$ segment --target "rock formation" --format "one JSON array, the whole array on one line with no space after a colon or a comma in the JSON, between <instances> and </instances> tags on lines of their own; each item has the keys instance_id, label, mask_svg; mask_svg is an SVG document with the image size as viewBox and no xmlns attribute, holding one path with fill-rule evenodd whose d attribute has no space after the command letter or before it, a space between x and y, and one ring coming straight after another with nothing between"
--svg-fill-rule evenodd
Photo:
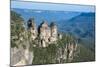
<instances>
[{"instance_id":1,"label":"rock formation","mask_svg":"<svg viewBox=\"0 0 100 67\"><path fill-rule=\"evenodd\" d=\"M55 23L53 21L50 26L51 28L51 33L50 42L56 42L57 40L58 35L57 31L57 27Z\"/></svg>"},{"instance_id":2,"label":"rock formation","mask_svg":"<svg viewBox=\"0 0 100 67\"><path fill-rule=\"evenodd\" d=\"M30 35L35 37L33 38L38 38L38 43L39 47L47 47L51 44L57 44L57 40L59 39L60 41L63 37L62 38L63 35L59 33L58 33L57 29L57 25L53 22L49 25L51 26L49 26L47 21L43 21L39 26L38 29L38 33L37 30L35 27L37 27L33 25L36 23L31 22L33 23L31 23L32 25L31 27L35 28L32 30L34 30L34 34L32 34ZM63 48L58 48L58 53L57 51L58 55L57 53L58 56L57 59L59 63L62 63L64 61L71 62L73 59L75 52L77 48L77 45L76 40L75 42L73 38L69 36L68 38L69 38L67 42L66 40L66 46ZM37 33L37 34L39 35L35 36L33 35Z\"/></svg>"},{"instance_id":3,"label":"rock formation","mask_svg":"<svg viewBox=\"0 0 100 67\"><path fill-rule=\"evenodd\" d=\"M34 40L37 36L37 32L36 25L33 18L30 18L28 21L28 30L30 33L32 40Z\"/></svg>"},{"instance_id":4,"label":"rock formation","mask_svg":"<svg viewBox=\"0 0 100 67\"><path fill-rule=\"evenodd\" d=\"M40 24L39 29L39 35L41 43L42 46L43 44L43 48L44 47L48 46L48 44L56 42L57 40L58 33L57 32L57 26L53 23L51 23L50 28L46 21L44 21Z\"/></svg>"},{"instance_id":5,"label":"rock formation","mask_svg":"<svg viewBox=\"0 0 100 67\"><path fill-rule=\"evenodd\" d=\"M50 35L51 37L50 33L50 29L46 21L44 21L40 24L39 31L39 36L41 43L42 46L44 47L48 46L45 44L49 42Z\"/></svg>"},{"instance_id":6,"label":"rock formation","mask_svg":"<svg viewBox=\"0 0 100 67\"><path fill-rule=\"evenodd\" d=\"M74 41L70 41L70 42L66 40L64 42L66 42L66 44L64 43L63 42L63 35L59 33L58 32L57 26L53 21L49 26L47 21L43 21L37 28L33 18L30 18L27 23L27 30L25 30L21 33L19 34L19 38L17 45L20 48L11 48L11 58L14 60L11 60L11 65L23 65L32 64L32 63L34 59L34 52L33 47L46 48L50 45L54 44L57 46L54 48L57 48L57 51L55 53L55 57L56 58L52 59L54 63L63 63L67 61L67 62L71 62L73 60L75 52L77 49L77 43ZM59 44L60 45L64 45L60 47L59 48L58 44L58 41L62 41L62 43ZM13 37L12 40L18 38L17 36L15 37L16 36L11 36ZM30 52L31 47L32 49ZM63 46L66 45L65 47ZM64 38L66 38L65 36ZM68 40L70 40L69 38Z\"/></svg>"},{"instance_id":7,"label":"rock formation","mask_svg":"<svg viewBox=\"0 0 100 67\"><path fill-rule=\"evenodd\" d=\"M76 44L78 43L66 43L66 46L63 48L58 48L57 55L57 59L58 63L59 63L72 62L77 52L77 50L76 50L78 45Z\"/></svg>"}]
</instances>

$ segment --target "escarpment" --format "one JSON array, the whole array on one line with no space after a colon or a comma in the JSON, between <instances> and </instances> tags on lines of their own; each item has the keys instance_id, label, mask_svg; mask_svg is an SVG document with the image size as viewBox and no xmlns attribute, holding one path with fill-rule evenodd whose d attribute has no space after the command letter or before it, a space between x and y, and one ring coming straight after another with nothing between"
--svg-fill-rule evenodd
<instances>
[{"instance_id":1,"label":"escarpment","mask_svg":"<svg viewBox=\"0 0 100 67\"><path fill-rule=\"evenodd\" d=\"M49 25L47 21L42 21L40 25L38 26L37 26L34 18L30 18L27 22L27 27L26 27L22 25L22 29L19 29L13 28L13 30L11 33L12 33L11 38L12 43L10 44L14 46L12 47L11 48L11 56L12 60L11 61L11 65L18 65L35 64L44 64L48 63L46 64L53 63L61 63L72 62L74 57L75 57L76 53L78 49L77 46L78 46L78 42L77 39L76 39L72 36L68 34L64 34L59 32L58 29L57 24L56 26L55 22L51 22L50 25ZM17 25L18 21L11 20L12 23L13 21L12 27ZM16 33L13 32L13 31L19 31ZM25 21L19 21L22 23ZM22 32L19 32L20 30Z\"/></svg>"}]
</instances>

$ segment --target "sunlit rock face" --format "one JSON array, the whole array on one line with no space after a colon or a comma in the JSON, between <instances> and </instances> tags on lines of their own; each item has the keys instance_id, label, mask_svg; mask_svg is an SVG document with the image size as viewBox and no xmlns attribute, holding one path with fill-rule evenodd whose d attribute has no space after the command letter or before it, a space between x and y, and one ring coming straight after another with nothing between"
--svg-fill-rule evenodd
<instances>
[{"instance_id":1,"label":"sunlit rock face","mask_svg":"<svg viewBox=\"0 0 100 67\"><path fill-rule=\"evenodd\" d=\"M46 21L44 21L40 24L39 29L39 36L41 41L41 45L44 47L46 47L48 42L49 42L49 39L51 35L50 34L50 29Z\"/></svg>"},{"instance_id":2,"label":"sunlit rock face","mask_svg":"<svg viewBox=\"0 0 100 67\"><path fill-rule=\"evenodd\" d=\"M28 29L31 35L32 40L34 40L37 36L37 32L36 25L33 18L30 18L28 21Z\"/></svg>"},{"instance_id":3,"label":"sunlit rock face","mask_svg":"<svg viewBox=\"0 0 100 67\"><path fill-rule=\"evenodd\" d=\"M53 21L50 25L50 28L46 21L44 21L40 24L39 29L39 36L41 41L41 45L44 47L48 46L48 44L53 43L55 43L57 40L58 35L57 31L57 27L54 23Z\"/></svg>"},{"instance_id":4,"label":"sunlit rock face","mask_svg":"<svg viewBox=\"0 0 100 67\"><path fill-rule=\"evenodd\" d=\"M53 21L50 25L51 30L51 34L50 41L53 42L57 41L57 37L58 35L57 31L57 27L55 23Z\"/></svg>"}]
</instances>

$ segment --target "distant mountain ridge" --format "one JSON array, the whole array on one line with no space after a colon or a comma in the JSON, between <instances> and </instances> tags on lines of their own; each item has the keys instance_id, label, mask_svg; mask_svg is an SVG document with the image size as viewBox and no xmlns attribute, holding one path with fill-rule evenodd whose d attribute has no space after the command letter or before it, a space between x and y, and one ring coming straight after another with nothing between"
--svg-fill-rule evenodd
<instances>
[{"instance_id":1,"label":"distant mountain ridge","mask_svg":"<svg viewBox=\"0 0 100 67\"><path fill-rule=\"evenodd\" d=\"M95 21L95 13L81 13L81 14L70 19L69 21L77 21L78 22L79 21L84 22L84 20L88 20L90 22L91 21ZM82 21L82 19L83 19L83 20Z\"/></svg>"},{"instance_id":2,"label":"distant mountain ridge","mask_svg":"<svg viewBox=\"0 0 100 67\"><path fill-rule=\"evenodd\" d=\"M63 20L59 21L60 25L59 23L58 25L60 29L60 31L70 33L76 36L77 37L83 39L81 40L86 42L94 48L94 45L95 39L94 41L95 37L95 13L82 13L79 15L74 17L69 20ZM91 45L92 43L93 45Z\"/></svg>"},{"instance_id":3,"label":"distant mountain ridge","mask_svg":"<svg viewBox=\"0 0 100 67\"><path fill-rule=\"evenodd\" d=\"M75 16L80 15L80 12L72 12L58 11L52 11L44 10L46 11L42 10L36 10L22 9L11 9L13 10L20 14L21 14L25 21L26 20L27 21L30 17L34 17L35 19L35 23L36 21L37 25L41 23L41 21L46 19L46 21L48 21L49 24L51 21L55 21L64 20L64 19L68 20Z\"/></svg>"}]
</instances>

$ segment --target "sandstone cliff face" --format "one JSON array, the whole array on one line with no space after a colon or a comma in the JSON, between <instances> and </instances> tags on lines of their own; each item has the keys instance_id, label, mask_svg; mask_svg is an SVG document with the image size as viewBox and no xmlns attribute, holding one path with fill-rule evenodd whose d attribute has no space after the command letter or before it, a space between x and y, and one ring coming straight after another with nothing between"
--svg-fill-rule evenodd
<instances>
[{"instance_id":1,"label":"sandstone cliff face","mask_svg":"<svg viewBox=\"0 0 100 67\"><path fill-rule=\"evenodd\" d=\"M41 39L39 41L41 42L38 44L42 46L40 47L47 47L48 45L48 44L56 42L57 40L58 35L57 30L57 26L53 23L51 23L50 28L47 22L45 21L42 22L38 28L38 29L37 31L36 25L33 19L29 19L28 22L28 32L30 32L30 35L33 41L37 38Z\"/></svg>"},{"instance_id":2,"label":"sandstone cliff face","mask_svg":"<svg viewBox=\"0 0 100 67\"><path fill-rule=\"evenodd\" d=\"M49 42L50 34L50 30L46 21L44 21L40 26L40 31L39 35L41 43L42 46L44 47L48 46L45 44Z\"/></svg>"},{"instance_id":3,"label":"sandstone cliff face","mask_svg":"<svg viewBox=\"0 0 100 67\"><path fill-rule=\"evenodd\" d=\"M57 40L58 35L57 31L57 27L55 23L53 21L50 26L51 28L51 34L50 41L52 42L56 42Z\"/></svg>"},{"instance_id":4,"label":"sandstone cliff face","mask_svg":"<svg viewBox=\"0 0 100 67\"><path fill-rule=\"evenodd\" d=\"M36 25L34 21L34 19L30 18L28 21L28 32L30 32L30 35L33 41L37 36L37 32Z\"/></svg>"},{"instance_id":5,"label":"sandstone cliff face","mask_svg":"<svg viewBox=\"0 0 100 67\"><path fill-rule=\"evenodd\" d=\"M38 33L41 43L42 46L43 44L43 47L47 47L49 45L47 44L53 43L57 41L57 35L58 37L57 28L55 24L54 26L53 22L49 28L49 26L46 21L44 21L40 24L39 29L39 33Z\"/></svg>"}]
</instances>

